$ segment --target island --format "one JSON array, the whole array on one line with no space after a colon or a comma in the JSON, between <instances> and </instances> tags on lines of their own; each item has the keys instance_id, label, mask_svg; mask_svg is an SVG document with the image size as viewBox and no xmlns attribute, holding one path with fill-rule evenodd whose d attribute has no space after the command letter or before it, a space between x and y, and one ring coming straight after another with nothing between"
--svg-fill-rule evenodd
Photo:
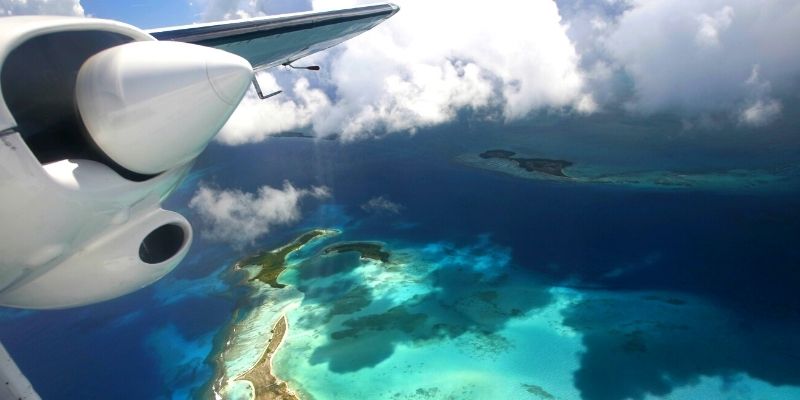
<instances>
[{"instance_id":1,"label":"island","mask_svg":"<svg viewBox=\"0 0 800 400\"><path fill-rule=\"evenodd\" d=\"M786 165L767 168L695 169L690 170L650 169L625 170L617 165L590 164L582 161L577 162L558 159L528 157L503 148L495 148L487 151L462 154L455 157L454 161L467 166L501 173L524 179L552 181L568 184L586 184L617 185L648 190L688 190L743 191L783 190L800 187L800 165Z\"/></svg>"},{"instance_id":2,"label":"island","mask_svg":"<svg viewBox=\"0 0 800 400\"><path fill-rule=\"evenodd\" d=\"M512 151L498 149L493 150L487 150L478 156L484 159L498 158L516 162L519 167L529 172L537 172L558 177L567 178L569 177L564 173L564 169L574 164L569 161L563 160L536 158L531 158L513 157L517 154Z\"/></svg>"},{"instance_id":3,"label":"island","mask_svg":"<svg viewBox=\"0 0 800 400\"><path fill-rule=\"evenodd\" d=\"M323 250L323 254L337 253L341 253L353 251L359 253L362 259L371 259L385 263L389 263L390 253L384 250L383 245L379 243L365 242L347 242L343 243L335 244L328 247Z\"/></svg>"},{"instance_id":4,"label":"island","mask_svg":"<svg viewBox=\"0 0 800 400\"><path fill-rule=\"evenodd\" d=\"M232 319L219 342L221 346L215 357L216 369L214 378L209 387L210 392L209 398L249 398L259 400L275 399L282 400L298 400L299 398L286 383L275 376L272 360L289 331L289 322L286 316L287 305L297 298L288 296L279 293L290 293L291 289L282 289L287 286L277 282L280 275L288 266L287 258L293 253L301 249L313 240L340 233L334 229L314 229L277 248L246 257L235 263L233 271L246 271L250 279L242 280L240 284L250 287L248 302L243 302L234 310ZM242 356L245 351L252 359L251 363L243 365L239 362L228 363Z\"/></svg>"},{"instance_id":5,"label":"island","mask_svg":"<svg viewBox=\"0 0 800 400\"><path fill-rule=\"evenodd\" d=\"M272 330L272 336L267 345L259 361L243 374L235 378L235 380L245 380L250 382L252 386L254 394L253 399L258 400L298 400L298 398L289 388L286 383L277 379L272 373L272 365L271 361L273 356L282 342L287 330L288 324L284 314L274 326Z\"/></svg>"},{"instance_id":6,"label":"island","mask_svg":"<svg viewBox=\"0 0 800 400\"><path fill-rule=\"evenodd\" d=\"M250 281L258 280L274 288L282 288L286 286L277 282L279 276L286 268L286 258L293 252L301 248L306 244L315 238L332 233L331 231L322 229L315 229L302 235L290 243L274 250L269 251L265 251L245 259L236 264L237 269L249 265L256 265L261 269Z\"/></svg>"}]
</instances>

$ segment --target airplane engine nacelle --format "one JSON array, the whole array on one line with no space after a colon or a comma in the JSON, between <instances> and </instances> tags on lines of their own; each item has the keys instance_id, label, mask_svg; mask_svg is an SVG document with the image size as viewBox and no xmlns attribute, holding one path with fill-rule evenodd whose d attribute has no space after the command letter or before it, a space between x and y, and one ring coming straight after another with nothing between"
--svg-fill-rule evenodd
<instances>
[{"instance_id":1,"label":"airplane engine nacelle","mask_svg":"<svg viewBox=\"0 0 800 400\"><path fill-rule=\"evenodd\" d=\"M192 239L192 229L187 220L179 214L158 208L154 208L122 223L111 223L110 229L105 229L99 237L78 251L70 255L49 271L25 282L25 284L5 290L0 298L0 303L7 306L40 309L73 307L112 299L142 288L154 282L173 270L188 252ZM46 259L68 251L64 246L51 245L33 254L34 258ZM87 165L80 165L77 169L90 169L102 167L86 160ZM53 168L72 168L66 165Z\"/></svg>"},{"instance_id":2,"label":"airplane engine nacelle","mask_svg":"<svg viewBox=\"0 0 800 400\"><path fill-rule=\"evenodd\" d=\"M84 63L77 76L76 101L80 114L90 136L103 152L122 167L140 174L156 174L186 163L198 156L227 120L244 95L252 80L253 72L251 65L241 57L217 49L176 42L142 41L112 47L93 56Z\"/></svg>"},{"instance_id":3,"label":"airplane engine nacelle","mask_svg":"<svg viewBox=\"0 0 800 400\"><path fill-rule=\"evenodd\" d=\"M160 208L160 201L174 189L190 168L190 164L173 169L147 181L133 182L126 180L105 165L91 160L64 160L40 166L30 154L18 133L2 137L5 146L0 146L0 189L11 195L1 198L0 218L4 224L0 244L0 305L23 308L45 309L73 307L112 299L142 288L161 278L175 268L188 252L193 238L192 227L182 215Z\"/></svg>"},{"instance_id":4,"label":"airplane engine nacelle","mask_svg":"<svg viewBox=\"0 0 800 400\"><path fill-rule=\"evenodd\" d=\"M193 238L191 226L182 215L161 209L161 202L177 187L190 170L193 161L223 125L246 92L253 74L250 64L242 58L223 51L190 44L158 41L139 29L118 22L83 18L51 17L5 17L0 24L0 192L0 306L42 309L74 307L107 300L138 290L171 272L186 255Z\"/></svg>"}]
</instances>

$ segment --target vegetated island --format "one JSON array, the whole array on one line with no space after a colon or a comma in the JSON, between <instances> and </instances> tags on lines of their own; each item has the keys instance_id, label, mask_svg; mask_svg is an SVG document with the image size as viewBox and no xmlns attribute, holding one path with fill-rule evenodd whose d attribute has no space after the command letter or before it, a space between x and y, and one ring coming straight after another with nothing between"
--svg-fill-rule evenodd
<instances>
[{"instance_id":1,"label":"vegetated island","mask_svg":"<svg viewBox=\"0 0 800 400\"><path fill-rule=\"evenodd\" d=\"M286 286L277 282L278 277L286 268L286 258L293 252L299 249L312 240L320 236L331 234L332 231L321 229L315 229L302 235L290 243L277 249L263 252L239 261L236 265L238 267L249 265L255 265L260 267L260 271L249 281L257 280L269 285L274 288L282 288Z\"/></svg>"},{"instance_id":2,"label":"vegetated island","mask_svg":"<svg viewBox=\"0 0 800 400\"><path fill-rule=\"evenodd\" d=\"M529 172L538 172L558 177L569 178L564 172L564 169L574 164L570 161L562 160L535 158L529 158L513 157L516 153L511 151L499 149L485 151L479 155L482 159L498 158L516 162L519 167Z\"/></svg>"},{"instance_id":3,"label":"vegetated island","mask_svg":"<svg viewBox=\"0 0 800 400\"><path fill-rule=\"evenodd\" d=\"M564 160L539 158L525 158L512 151L503 149L493 149L478 153L470 153L457 156L454 161L468 166L502 173L525 179L558 181L564 183L616 185L649 190L681 190L685 189L750 191L755 190L796 190L800 185L800 165L795 163L765 168L741 168L686 170L659 169L626 171L619 166L607 165L593 165L582 162L576 163Z\"/></svg>"},{"instance_id":4,"label":"vegetated island","mask_svg":"<svg viewBox=\"0 0 800 400\"><path fill-rule=\"evenodd\" d=\"M286 383L277 379L272 373L272 365L271 361L273 356L282 342L288 328L288 323L285 315L283 315L274 326L272 330L272 336L258 362L254 365L246 372L236 377L234 380L246 380L250 382L253 388L254 393L253 400L300 400L288 387Z\"/></svg>"},{"instance_id":5,"label":"vegetated island","mask_svg":"<svg viewBox=\"0 0 800 400\"><path fill-rule=\"evenodd\" d=\"M233 377L231 381L248 381L253 391L253 399L260 400L296 400L300 399L290 389L287 384L273 375L272 360L288 331L288 322L285 314L280 316L272 328L271 335L258 360L245 372ZM243 259L235 264L235 269L253 266L259 268L257 273L246 282L252 285L258 282L269 285L277 290L286 286L277 282L278 277L286 268L286 259L292 253L300 249L314 239L320 237L339 233L334 230L314 229L300 236L291 242L276 249L265 251ZM228 329L229 335L223 343L234 343L234 335L247 329L232 327ZM241 324L245 319L240 318L241 309L237 309L234 314L232 325ZM212 389L216 395L221 389L216 384L226 384L222 378L215 378ZM218 357L220 365L224 364L225 349ZM224 376L223 372L217 373Z\"/></svg>"},{"instance_id":6,"label":"vegetated island","mask_svg":"<svg viewBox=\"0 0 800 400\"><path fill-rule=\"evenodd\" d=\"M364 242L347 242L345 243L335 244L328 247L323 250L323 254L337 253L341 253L353 251L359 253L362 259L370 259L383 262L384 263L388 263L391 254L383 248L383 245L378 243Z\"/></svg>"}]
</instances>

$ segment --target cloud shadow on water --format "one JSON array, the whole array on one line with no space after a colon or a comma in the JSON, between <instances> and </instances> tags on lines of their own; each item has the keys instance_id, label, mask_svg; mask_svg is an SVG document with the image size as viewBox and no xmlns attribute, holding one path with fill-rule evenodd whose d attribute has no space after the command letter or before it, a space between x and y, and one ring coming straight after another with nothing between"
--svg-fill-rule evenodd
<instances>
[{"instance_id":1,"label":"cloud shadow on water","mask_svg":"<svg viewBox=\"0 0 800 400\"><path fill-rule=\"evenodd\" d=\"M775 386L787 385L800 386L800 370L793 367L800 359L800 323L748 323L739 316L699 299L686 300L677 298L618 294L614 295L592 295L564 312L565 324L582 333L585 350L581 357L580 367L574 374L575 383L584 400L606 400L643 399L648 395L659 397L667 395L677 388L698 383L703 376L718 377L728 381L745 374Z\"/></svg>"}]
</instances>

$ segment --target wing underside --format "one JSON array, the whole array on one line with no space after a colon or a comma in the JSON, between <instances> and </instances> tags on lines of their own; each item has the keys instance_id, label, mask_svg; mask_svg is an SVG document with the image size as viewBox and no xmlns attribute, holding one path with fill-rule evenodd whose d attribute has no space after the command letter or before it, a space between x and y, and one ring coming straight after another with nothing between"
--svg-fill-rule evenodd
<instances>
[{"instance_id":1,"label":"wing underside","mask_svg":"<svg viewBox=\"0 0 800 400\"><path fill-rule=\"evenodd\" d=\"M379 4L341 10L300 13L232 21L191 25L153 30L148 33L159 40L172 40L218 48L238 55L246 59L257 69L262 69L291 63L301 58L341 43L372 28L396 13L400 9L394 4Z\"/></svg>"}]
</instances>

